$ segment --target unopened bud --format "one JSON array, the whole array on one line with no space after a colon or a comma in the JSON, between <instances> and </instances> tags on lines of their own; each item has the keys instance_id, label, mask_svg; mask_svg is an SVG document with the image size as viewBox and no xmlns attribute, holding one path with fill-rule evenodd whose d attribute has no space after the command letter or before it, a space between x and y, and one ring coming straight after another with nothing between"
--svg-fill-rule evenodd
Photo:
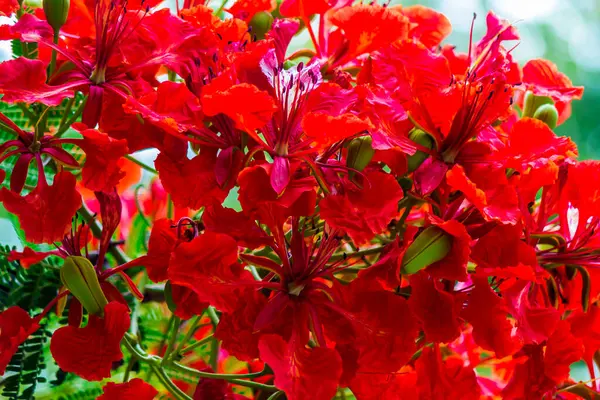
<instances>
[{"instance_id":1,"label":"unopened bud","mask_svg":"<svg viewBox=\"0 0 600 400\"><path fill-rule=\"evenodd\" d=\"M543 105L548 104L553 104L553 100L549 97L545 96L536 96L532 91L527 91L524 98L524 103L522 117L533 117L537 109Z\"/></svg>"},{"instance_id":2,"label":"unopened bud","mask_svg":"<svg viewBox=\"0 0 600 400\"><path fill-rule=\"evenodd\" d=\"M536 109L533 118L537 119L543 122L551 128L549 129L554 129L557 125L559 116L558 111L554 105L550 104L545 104Z\"/></svg>"},{"instance_id":3,"label":"unopened bud","mask_svg":"<svg viewBox=\"0 0 600 400\"><path fill-rule=\"evenodd\" d=\"M173 298L173 292L172 285L170 281L166 281L168 282L165 284L164 291L165 299L167 306L172 313L175 313L177 306Z\"/></svg>"},{"instance_id":4,"label":"unopened bud","mask_svg":"<svg viewBox=\"0 0 600 400\"><path fill-rule=\"evenodd\" d=\"M406 251L402 260L401 273L407 275L416 273L432 264L445 258L451 250L452 244L452 236L440 228L435 226L430 226L421 232Z\"/></svg>"},{"instance_id":5,"label":"unopened bud","mask_svg":"<svg viewBox=\"0 0 600 400\"><path fill-rule=\"evenodd\" d=\"M256 39L264 39L266 33L271 29L274 19L270 13L265 11L260 12L256 13L249 23L251 30L252 34L256 35Z\"/></svg>"},{"instance_id":6,"label":"unopened bud","mask_svg":"<svg viewBox=\"0 0 600 400\"><path fill-rule=\"evenodd\" d=\"M347 155L346 166L352 169L349 174L351 179L355 171L363 171L372 159L375 152L372 146L372 138L369 136L361 136L363 137L358 137L350 141L347 148Z\"/></svg>"},{"instance_id":7,"label":"unopened bud","mask_svg":"<svg viewBox=\"0 0 600 400\"><path fill-rule=\"evenodd\" d=\"M46 18L48 22L55 32L58 32L65 23L67 19L69 12L70 4L70 0L43 0L43 8Z\"/></svg>"},{"instance_id":8,"label":"unopened bud","mask_svg":"<svg viewBox=\"0 0 600 400\"><path fill-rule=\"evenodd\" d=\"M102 290L95 270L92 264L87 258L79 256L68 256L65 260L60 272L61 279L63 283L67 288L80 302L87 311L91 314L98 315L102 315L104 307L109 304Z\"/></svg>"},{"instance_id":9,"label":"unopened bud","mask_svg":"<svg viewBox=\"0 0 600 400\"><path fill-rule=\"evenodd\" d=\"M418 144L426 148L431 149L433 148L435 143L433 138L428 134L421 129L415 128L409 134L409 139ZM414 171L430 156L426 152L418 150L416 153L407 157L408 169L409 173Z\"/></svg>"}]
</instances>

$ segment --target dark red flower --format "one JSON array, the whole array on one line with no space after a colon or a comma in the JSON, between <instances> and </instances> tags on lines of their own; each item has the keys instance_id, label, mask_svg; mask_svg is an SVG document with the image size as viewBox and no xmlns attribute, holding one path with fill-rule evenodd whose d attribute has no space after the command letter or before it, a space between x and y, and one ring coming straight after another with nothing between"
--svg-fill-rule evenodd
<instances>
[{"instance_id":1,"label":"dark red flower","mask_svg":"<svg viewBox=\"0 0 600 400\"><path fill-rule=\"evenodd\" d=\"M141 379L136 378L127 382L118 384L111 382L107 383L103 388L103 394L96 399L99 400L153 400L158 393L156 389Z\"/></svg>"},{"instance_id":2,"label":"dark red flower","mask_svg":"<svg viewBox=\"0 0 600 400\"><path fill-rule=\"evenodd\" d=\"M391 220L398 215L398 204L403 194L402 189L392 175L376 171L365 173L363 188L359 187L351 182L344 182L344 191L338 194L329 195L319 203L322 218L331 226L346 232L358 245L362 245L386 229Z\"/></svg>"},{"instance_id":3,"label":"dark red flower","mask_svg":"<svg viewBox=\"0 0 600 400\"><path fill-rule=\"evenodd\" d=\"M83 328L76 326L66 326L59 329L53 334L50 347L53 357L60 368L67 372L72 372L87 380L96 381L109 377L113 362L121 360L123 356L120 347L120 343L125 333L129 328L130 320L128 307L118 302L111 302L105 308L103 317L90 315L87 325Z\"/></svg>"},{"instance_id":4,"label":"dark red flower","mask_svg":"<svg viewBox=\"0 0 600 400\"><path fill-rule=\"evenodd\" d=\"M81 197L75 188L76 184L75 176L68 172L62 171L55 176L53 184L49 185L44 181L39 183L33 191L23 197L5 188L0 190L0 199L8 211L18 216L22 228L28 241L36 243L50 243L61 240L71 224L71 220L81 205Z\"/></svg>"},{"instance_id":5,"label":"dark red flower","mask_svg":"<svg viewBox=\"0 0 600 400\"><path fill-rule=\"evenodd\" d=\"M335 350L324 347L318 347L309 349L296 343L287 344L281 337L275 335L265 335L259 342L260 357L273 369L275 377L275 385L280 389L284 390L289 400L301 400L309 398L316 400L330 400L336 393L339 379L342 373L342 365L340 357Z\"/></svg>"},{"instance_id":6,"label":"dark red flower","mask_svg":"<svg viewBox=\"0 0 600 400\"><path fill-rule=\"evenodd\" d=\"M196 292L201 301L207 302L219 309L225 311L233 310L236 304L236 298L238 293L243 286L243 279L251 280L249 273L244 274L243 266L237 261L238 257L237 245L234 239L227 235L210 232L206 232L189 242L179 244L171 256L168 272L169 279L176 284L190 288Z\"/></svg>"},{"instance_id":7,"label":"dark red flower","mask_svg":"<svg viewBox=\"0 0 600 400\"><path fill-rule=\"evenodd\" d=\"M174 159L167 154L163 153L159 154L155 162L156 168L162 183L166 191L171 194L172 200L178 207L187 207L193 209L198 209L203 206L219 204L226 198L229 188L225 189L220 187L216 180L215 174L216 160L216 153L210 149L204 149L201 153L190 160L185 155L178 159ZM229 184L233 185L233 181Z\"/></svg>"},{"instance_id":8,"label":"dark red flower","mask_svg":"<svg viewBox=\"0 0 600 400\"><path fill-rule=\"evenodd\" d=\"M461 329L460 311L462 307L462 302L459 295L442 290L439 286L442 286L434 279L429 277L423 271L410 277L410 282L412 290L408 303L413 313L420 321L428 341L437 342L451 342L460 335Z\"/></svg>"},{"instance_id":9,"label":"dark red flower","mask_svg":"<svg viewBox=\"0 0 600 400\"><path fill-rule=\"evenodd\" d=\"M31 318L27 312L19 307L14 306L0 312L0 375L4 374L9 363L12 357L17 351L19 346L34 332L39 328L38 320Z\"/></svg>"}]
</instances>

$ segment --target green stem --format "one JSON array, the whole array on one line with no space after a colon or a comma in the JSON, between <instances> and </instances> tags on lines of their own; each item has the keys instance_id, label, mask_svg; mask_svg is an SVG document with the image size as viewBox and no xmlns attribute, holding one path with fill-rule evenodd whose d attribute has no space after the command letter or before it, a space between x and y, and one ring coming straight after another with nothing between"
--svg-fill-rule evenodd
<instances>
[{"instance_id":1,"label":"green stem","mask_svg":"<svg viewBox=\"0 0 600 400\"><path fill-rule=\"evenodd\" d=\"M330 259L330 261L335 261L343 259L344 257L348 258L353 258L376 254L382 252L384 248L385 250L385 246L381 246L350 253L348 253L344 256L344 254L337 254L333 255Z\"/></svg>"},{"instance_id":2,"label":"green stem","mask_svg":"<svg viewBox=\"0 0 600 400\"><path fill-rule=\"evenodd\" d=\"M58 128L59 128L64 125L70 112L73 105L75 101L75 97L73 97L69 99L65 107L63 114L59 123Z\"/></svg>"},{"instance_id":3,"label":"green stem","mask_svg":"<svg viewBox=\"0 0 600 400\"><path fill-rule=\"evenodd\" d=\"M267 400L275 400L281 396L285 393L282 391L278 391L269 396Z\"/></svg>"},{"instance_id":4,"label":"green stem","mask_svg":"<svg viewBox=\"0 0 600 400\"><path fill-rule=\"evenodd\" d=\"M164 354L164 357L162 361L161 365L165 365L171 354L175 345L181 321L179 317L174 316L172 324L170 329L168 333L168 341L167 348Z\"/></svg>"},{"instance_id":5,"label":"green stem","mask_svg":"<svg viewBox=\"0 0 600 400\"><path fill-rule=\"evenodd\" d=\"M135 343L132 343L133 338L126 334L122 342L131 354L140 361L147 363L151 370L156 375L163 385L176 400L193 400L174 384L160 364L161 358L159 357L149 355Z\"/></svg>"},{"instance_id":6,"label":"green stem","mask_svg":"<svg viewBox=\"0 0 600 400\"><path fill-rule=\"evenodd\" d=\"M125 158L141 167L143 169L153 174L158 174L158 171L139 160L130 155L125 155L124 158Z\"/></svg>"},{"instance_id":7,"label":"green stem","mask_svg":"<svg viewBox=\"0 0 600 400\"><path fill-rule=\"evenodd\" d=\"M246 380L239 378L256 378L265 375L265 371L255 373L240 375L242 374L220 374L204 372L172 362L168 367L169 368L182 373L194 376L198 378L219 379L225 380L233 384L265 391L272 392L277 391L277 388L274 386Z\"/></svg>"},{"instance_id":8,"label":"green stem","mask_svg":"<svg viewBox=\"0 0 600 400\"><path fill-rule=\"evenodd\" d=\"M185 347L181 350L175 353L176 354L184 354L189 352L213 340L214 339L214 335L212 334L190 345Z\"/></svg>"},{"instance_id":9,"label":"green stem","mask_svg":"<svg viewBox=\"0 0 600 400\"><path fill-rule=\"evenodd\" d=\"M187 342L189 341L194 334L198 328L200 324L202 316L204 312L202 314L194 316L188 323L189 327L182 341L178 345L173 356L177 356L182 353L182 350Z\"/></svg>"},{"instance_id":10,"label":"green stem","mask_svg":"<svg viewBox=\"0 0 600 400\"><path fill-rule=\"evenodd\" d=\"M173 219L174 217L174 205L170 194L168 194L167 199L167 218L169 219Z\"/></svg>"},{"instance_id":11,"label":"green stem","mask_svg":"<svg viewBox=\"0 0 600 400\"><path fill-rule=\"evenodd\" d=\"M48 77L50 78L55 70L56 68L57 57L57 53L55 49L52 49L50 66L49 67ZM53 40L54 44L58 44L60 30L56 30L54 31Z\"/></svg>"},{"instance_id":12,"label":"green stem","mask_svg":"<svg viewBox=\"0 0 600 400\"><path fill-rule=\"evenodd\" d=\"M68 118L66 122L61 124L57 130L55 137L61 137L69 128L79 117L82 113L84 108L87 101L87 97L83 99L83 100L76 110L74 114L69 118Z\"/></svg>"}]
</instances>

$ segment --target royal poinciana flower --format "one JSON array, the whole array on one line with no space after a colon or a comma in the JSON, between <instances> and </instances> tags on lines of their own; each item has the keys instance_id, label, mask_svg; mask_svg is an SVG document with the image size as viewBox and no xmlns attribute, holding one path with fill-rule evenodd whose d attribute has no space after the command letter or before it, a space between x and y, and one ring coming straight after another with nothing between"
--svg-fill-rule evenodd
<instances>
[{"instance_id":1,"label":"royal poinciana flower","mask_svg":"<svg viewBox=\"0 0 600 400\"><path fill-rule=\"evenodd\" d=\"M600 338L599 163L579 160L576 144L553 131L571 115L571 103L584 93L549 60L538 59L519 64L511 57L511 41L520 40L516 26L490 12L486 18L487 31L479 41L470 38L466 54L445 42L452 28L446 16L427 7L341 1L240 1L212 10L205 2L177 1L174 13L153 1L43 1L43 8L30 10L15 2L0 3L0 15L16 12L14 24L1 27L0 37L13 40L16 58L0 63L0 101L14 105L0 113L0 129L8 135L0 145L0 202L23 232L24 246L0 251L0 286L15 286L18 295L0 296L0 372L12 383L14 374L33 374L29 364L48 333L51 358L60 370L57 392L64 385L86 386L74 377L103 382L100 399L276 399L480 399L598 398L600 391L596 376ZM571 366L583 360L591 380L577 382Z\"/></svg>"}]
</instances>

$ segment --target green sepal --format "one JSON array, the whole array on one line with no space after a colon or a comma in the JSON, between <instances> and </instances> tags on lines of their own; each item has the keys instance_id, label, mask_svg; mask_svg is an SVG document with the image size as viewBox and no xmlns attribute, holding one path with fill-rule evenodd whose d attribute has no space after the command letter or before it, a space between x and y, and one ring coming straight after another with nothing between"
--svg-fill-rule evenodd
<instances>
[{"instance_id":1,"label":"green sepal","mask_svg":"<svg viewBox=\"0 0 600 400\"><path fill-rule=\"evenodd\" d=\"M430 226L421 232L411 244L406 251L402 260L401 273L407 275L416 273L424 269L430 265L445 258L451 250L453 241L452 236L437 226Z\"/></svg>"},{"instance_id":2,"label":"green sepal","mask_svg":"<svg viewBox=\"0 0 600 400\"><path fill-rule=\"evenodd\" d=\"M104 307L109 304L102 290L95 270L92 264L87 258L79 256L68 256L65 260L60 272L61 280L65 286L80 302L87 311L91 314L98 315L102 315Z\"/></svg>"},{"instance_id":3,"label":"green sepal","mask_svg":"<svg viewBox=\"0 0 600 400\"><path fill-rule=\"evenodd\" d=\"M409 134L409 139L418 144L426 148L431 149L434 147L435 143L434 139L428 134L422 130L415 127ZM417 150L414 154L407 157L408 171L411 172L415 171L429 156L425 151Z\"/></svg>"}]
</instances>

